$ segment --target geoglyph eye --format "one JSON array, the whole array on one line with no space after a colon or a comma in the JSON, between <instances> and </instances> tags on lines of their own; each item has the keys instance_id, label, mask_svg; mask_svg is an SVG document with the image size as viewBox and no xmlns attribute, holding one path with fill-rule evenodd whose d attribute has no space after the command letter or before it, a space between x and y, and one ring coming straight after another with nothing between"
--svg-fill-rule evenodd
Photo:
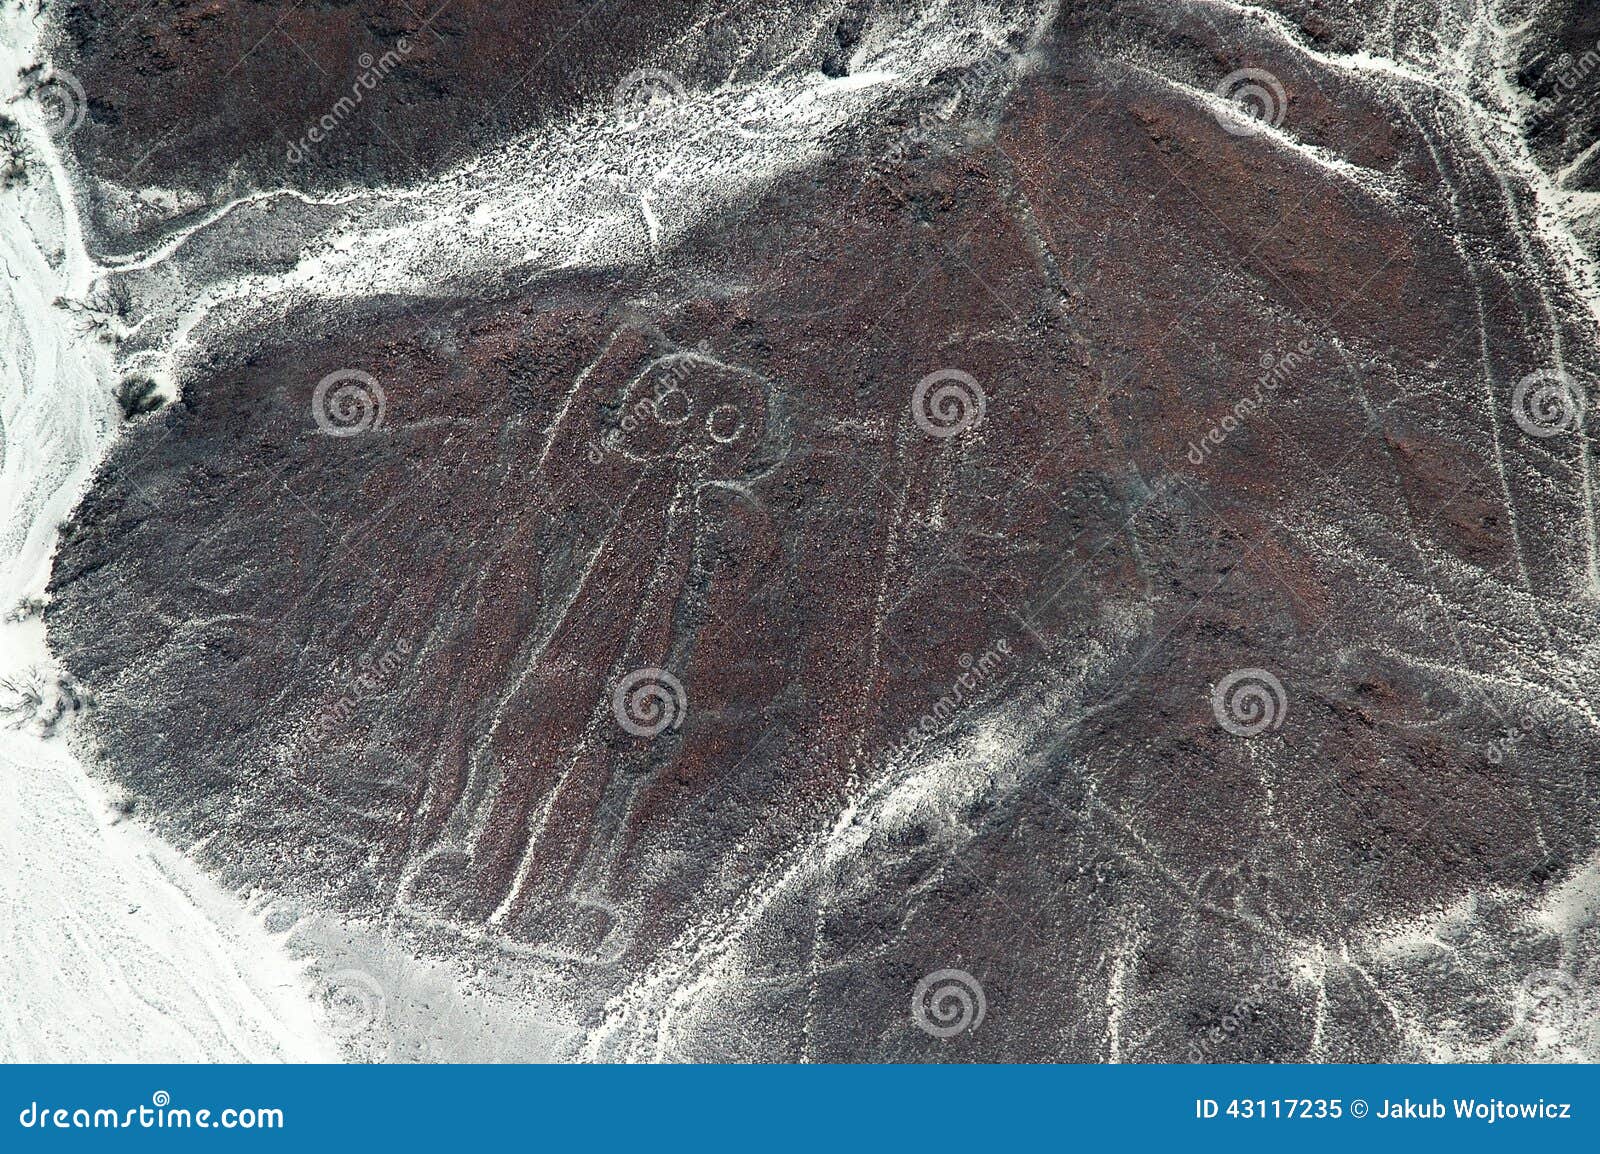
<instances>
[{"instance_id":1,"label":"geoglyph eye","mask_svg":"<svg viewBox=\"0 0 1600 1154\"><path fill-rule=\"evenodd\" d=\"M726 465L730 449L742 455L745 446L755 442L766 420L766 384L754 372L718 358L703 345L657 359L635 377L624 395L613 444L635 460L672 457L687 461L706 458L711 453Z\"/></svg>"},{"instance_id":2,"label":"geoglyph eye","mask_svg":"<svg viewBox=\"0 0 1600 1154\"><path fill-rule=\"evenodd\" d=\"M731 404L722 404L711 410L706 419L706 428L712 440L720 444L731 444L739 439L744 427L744 420L737 407Z\"/></svg>"}]
</instances>

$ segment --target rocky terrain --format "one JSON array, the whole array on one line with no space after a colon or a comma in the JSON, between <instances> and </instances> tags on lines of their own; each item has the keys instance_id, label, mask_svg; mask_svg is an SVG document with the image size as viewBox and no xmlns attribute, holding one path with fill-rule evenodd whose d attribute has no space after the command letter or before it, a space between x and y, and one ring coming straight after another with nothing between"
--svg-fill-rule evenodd
<instances>
[{"instance_id":1,"label":"rocky terrain","mask_svg":"<svg viewBox=\"0 0 1600 1154\"><path fill-rule=\"evenodd\" d=\"M1600 591L1592 435L1597 312L1590 238L1600 27L1584 5L1378 1L600 5L168 4L91 0L44 9L58 31L52 63L84 93L67 149L104 272L92 302L121 367L171 403L132 418L62 536L45 619L58 660L95 699L76 736L142 821L234 891L264 901L322 965L323 998L356 1003L342 1036L360 1056L713 1060L1139 1061L1591 1059L1596 1055Z\"/></svg>"}]
</instances>

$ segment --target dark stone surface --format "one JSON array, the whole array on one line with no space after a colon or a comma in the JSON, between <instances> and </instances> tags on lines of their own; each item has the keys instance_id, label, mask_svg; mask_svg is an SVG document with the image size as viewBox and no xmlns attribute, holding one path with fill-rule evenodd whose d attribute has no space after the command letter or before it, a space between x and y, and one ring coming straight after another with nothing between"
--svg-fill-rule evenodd
<instances>
[{"instance_id":1,"label":"dark stone surface","mask_svg":"<svg viewBox=\"0 0 1600 1154\"><path fill-rule=\"evenodd\" d=\"M837 4L837 20L817 22L812 7L750 2L711 4L696 0L437 0L412 7L392 0L131 4L124 0L73 0L63 6L57 60L83 84L89 115L71 140L74 153L90 177L128 187L151 185L217 199L255 187L328 188L413 182L468 162L491 146L583 107L609 103L619 83L640 68L669 68L690 85L761 74L782 59L788 67L833 67L861 22L860 3ZM107 239L118 246L155 223L96 198L96 222ZM327 115L336 118L324 144L308 145L306 134Z\"/></svg>"},{"instance_id":2,"label":"dark stone surface","mask_svg":"<svg viewBox=\"0 0 1600 1154\"><path fill-rule=\"evenodd\" d=\"M1514 385L1562 348L1569 373L1593 372L1592 316L1529 221L1532 205L1472 148L1460 113L1425 91L1381 93L1205 6L1070 5L991 132L976 124L908 147L882 124L856 149L799 172L643 271L546 277L502 296L322 309L242 338L120 443L62 543L49 626L66 664L100 699L94 733L143 815L232 884L321 902L437 954L557 987L585 1028L622 1014L596 1052L641 1057L670 991L704 978L714 993L675 1019L665 1056L912 1060L1411 1058L1444 1025L1476 1045L1508 1027L1506 989L1553 947L1513 923L1442 969L1384 950L1390 933L1462 902L1538 902L1594 854L1596 629L1587 433L1531 438L1512 419ZM444 151L472 147L489 76L529 57L532 45L492 39L480 70L429 48L448 84L395 86L387 114ZM1270 69L1287 92L1283 131L1318 154L1223 129L1211 111L1153 70L1206 91L1243 62ZM988 997L983 1026L943 1042L907 1023L910 991L941 966L969 971ZM109 69L137 43L222 43L276 10L251 4L239 18L141 20L82 49ZM613 688L641 666L671 670L688 698L680 727L647 739L616 723ZM318 433L312 389L339 368L371 373L385 396L382 426L349 439ZM912 419L913 387L944 367L970 373L986 394L983 422L946 440ZM1218 725L1212 686L1243 669L1268 669L1283 685L1280 726L1247 738ZM300 12L308 40L347 55L378 34L362 4ZM249 81L274 110L316 105L298 72L258 65ZM1283 7L1322 51L1348 51L1354 31L1309 6ZM158 135L155 92L117 112L130 141ZM906 736L973 669L984 670L927 736ZM266 150L269 130L224 119L203 130Z\"/></svg>"}]
</instances>

